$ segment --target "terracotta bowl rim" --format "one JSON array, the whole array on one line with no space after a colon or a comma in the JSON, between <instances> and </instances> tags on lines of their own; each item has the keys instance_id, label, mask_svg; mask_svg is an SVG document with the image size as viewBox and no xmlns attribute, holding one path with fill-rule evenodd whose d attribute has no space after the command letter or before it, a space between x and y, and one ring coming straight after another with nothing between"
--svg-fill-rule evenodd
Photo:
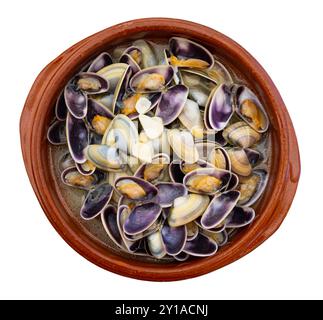
<instances>
[{"instance_id":1,"label":"terracotta bowl rim","mask_svg":"<svg viewBox=\"0 0 323 320\"><path fill-rule=\"evenodd\" d=\"M113 26L97 33L79 42L67 50L45 67L43 71L39 74L28 96L21 116L20 125L21 144L25 166L30 180L37 197L48 219L65 241L73 248L88 260L105 269L121 275L143 280L164 281L180 280L195 277L218 269L238 259L252 251L276 231L286 216L295 194L300 174L300 161L297 141L291 120L283 101L274 84L266 72L261 66L249 53L233 40L222 34L208 27L188 21L168 18L146 18L126 22ZM89 58L89 54L93 55L93 47L113 39L124 38L130 33L157 31L180 33L190 35L195 38L219 44L231 55L238 59L238 63L251 70L252 75L273 106L277 123L279 135L279 160L276 174L278 178L266 207L262 213L261 219L257 220L240 239L232 244L229 250L223 250L213 257L168 265L164 265L127 260L95 243L91 240L69 221L61 212L67 209L61 206L58 191L54 194L44 191L48 189L48 183L52 183L46 175L46 164L43 148L45 138L40 136L45 126L43 111L52 108L49 97L55 91L57 96L59 80L68 73L73 74L80 61L84 61Z\"/></svg>"}]
</instances>

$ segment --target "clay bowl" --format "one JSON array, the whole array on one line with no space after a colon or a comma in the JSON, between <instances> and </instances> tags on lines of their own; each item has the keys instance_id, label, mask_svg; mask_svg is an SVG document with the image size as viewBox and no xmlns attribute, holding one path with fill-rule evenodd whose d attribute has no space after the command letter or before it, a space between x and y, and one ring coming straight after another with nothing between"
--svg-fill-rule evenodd
<instances>
[{"instance_id":1,"label":"clay bowl","mask_svg":"<svg viewBox=\"0 0 323 320\"><path fill-rule=\"evenodd\" d=\"M297 142L292 123L282 99L274 84L266 72L250 54L235 42L222 34L207 27L187 21L162 18L136 20L123 23L104 30L81 41L67 50L45 67L36 80L29 94L21 116L20 131L23 156L28 176L39 201L50 222L67 243L87 259L101 267L113 272L133 278L157 281L165 281L178 280L195 277L218 269L242 257L252 251L273 234L283 221L292 202L300 175L300 162ZM168 38L175 35L191 38L206 46L222 60L256 92L266 107L271 121L270 133L272 144L272 153L270 162L271 172L268 186L263 196L256 205L257 219L248 227L239 232L232 241L220 250L214 257L190 260L186 262L161 264L124 255L106 244L89 231L77 217L61 193L61 189L53 172L50 156L50 147L46 139L46 132L53 115L53 106L60 92L69 79L84 65L98 54L123 42L139 38Z\"/></svg>"}]
</instances>

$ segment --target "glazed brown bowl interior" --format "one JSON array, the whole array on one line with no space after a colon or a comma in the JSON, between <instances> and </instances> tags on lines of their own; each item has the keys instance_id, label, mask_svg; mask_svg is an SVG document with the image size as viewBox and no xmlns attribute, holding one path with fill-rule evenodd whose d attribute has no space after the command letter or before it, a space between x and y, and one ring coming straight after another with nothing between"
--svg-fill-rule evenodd
<instances>
[{"instance_id":1,"label":"glazed brown bowl interior","mask_svg":"<svg viewBox=\"0 0 323 320\"><path fill-rule=\"evenodd\" d=\"M295 193L300 171L300 164L296 138L289 116L280 95L269 77L255 59L235 42L212 29L187 21L159 18L127 22L102 31L80 42L69 49L48 65L37 78L27 100L21 119L21 140L24 159L28 174L36 194L48 218L59 233L74 249L92 262L106 269L119 274L140 279L161 281L176 280L194 277L217 269L243 256L254 249L270 236L279 226L286 215ZM60 92L70 78L99 53L115 48L117 45L137 39L167 39L173 36L183 36L203 44L223 62L258 95L265 106L271 122L270 135L272 146L269 182L264 194L255 207L258 218L248 227L243 229L213 257L161 264L120 254L119 252L108 247L87 230L73 215L62 194L59 185L51 167L50 147L46 139L46 134L49 124L52 120L55 102Z\"/></svg>"}]
</instances>

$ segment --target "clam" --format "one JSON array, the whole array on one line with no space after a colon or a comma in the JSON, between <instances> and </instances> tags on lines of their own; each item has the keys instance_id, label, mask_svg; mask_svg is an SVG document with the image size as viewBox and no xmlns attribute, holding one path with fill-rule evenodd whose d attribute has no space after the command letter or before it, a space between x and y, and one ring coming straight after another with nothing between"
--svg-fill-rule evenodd
<instances>
[{"instance_id":1,"label":"clam","mask_svg":"<svg viewBox=\"0 0 323 320\"><path fill-rule=\"evenodd\" d=\"M226 191L228 191L236 189L239 183L239 177L235 174L231 172L231 176L230 180L226 189Z\"/></svg>"},{"instance_id":2,"label":"clam","mask_svg":"<svg viewBox=\"0 0 323 320\"><path fill-rule=\"evenodd\" d=\"M181 113L179 114L178 118L183 125L190 131L195 138L203 138L204 128L203 120L201 116L201 112L200 111L199 106L195 101L188 99L187 99L185 103Z\"/></svg>"},{"instance_id":3,"label":"clam","mask_svg":"<svg viewBox=\"0 0 323 320\"><path fill-rule=\"evenodd\" d=\"M88 99L88 111L86 117L88 123L93 131L99 135L103 136L106 130L109 126L111 122L114 117L113 113L103 105L93 99Z\"/></svg>"},{"instance_id":4,"label":"clam","mask_svg":"<svg viewBox=\"0 0 323 320\"><path fill-rule=\"evenodd\" d=\"M109 237L116 245L122 249L124 249L124 244L118 227L117 220L117 212L114 206L108 205L105 209L101 214L101 218L102 224Z\"/></svg>"},{"instance_id":5,"label":"clam","mask_svg":"<svg viewBox=\"0 0 323 320\"><path fill-rule=\"evenodd\" d=\"M48 129L47 134L47 138L50 143L54 145L61 145L66 144L67 140L66 135L66 121L59 121L57 120L52 123Z\"/></svg>"},{"instance_id":6,"label":"clam","mask_svg":"<svg viewBox=\"0 0 323 320\"><path fill-rule=\"evenodd\" d=\"M156 197L158 193L158 189L153 185L147 181L133 176L126 177L121 177L115 180L115 187L119 194L133 201L147 201L151 200Z\"/></svg>"},{"instance_id":7,"label":"clam","mask_svg":"<svg viewBox=\"0 0 323 320\"><path fill-rule=\"evenodd\" d=\"M113 62L111 57L108 53L104 52L103 52L93 60L89 67L87 71L90 72L97 72L107 66L112 64L112 62Z\"/></svg>"},{"instance_id":8,"label":"clam","mask_svg":"<svg viewBox=\"0 0 323 320\"><path fill-rule=\"evenodd\" d=\"M61 179L63 183L69 186L71 186L79 189L88 190L95 185L98 181L97 177L93 174L89 175L84 175L79 172L76 167L69 167L62 171L61 175Z\"/></svg>"},{"instance_id":9,"label":"clam","mask_svg":"<svg viewBox=\"0 0 323 320\"><path fill-rule=\"evenodd\" d=\"M188 131L182 130L184 131L181 131L177 129L172 129L167 131L168 140L170 145L177 156L181 159L188 163L193 163L197 161L199 157L198 152L195 146L194 141L192 134Z\"/></svg>"},{"instance_id":10,"label":"clam","mask_svg":"<svg viewBox=\"0 0 323 320\"><path fill-rule=\"evenodd\" d=\"M161 231L162 239L165 247L166 253L170 255L176 255L180 253L183 249L185 245L187 238L187 233L186 228L185 226L173 227L169 226L167 219L161 229Z\"/></svg>"},{"instance_id":11,"label":"clam","mask_svg":"<svg viewBox=\"0 0 323 320\"><path fill-rule=\"evenodd\" d=\"M177 198L174 202L169 214L168 219L169 225L173 227L184 225L194 220L198 217L202 215L209 203L209 197L205 195L195 194L188 194L188 195Z\"/></svg>"},{"instance_id":12,"label":"clam","mask_svg":"<svg viewBox=\"0 0 323 320\"><path fill-rule=\"evenodd\" d=\"M231 91L229 87L225 84L221 84L212 91L210 95L209 99L206 105L204 116L204 122L207 129L219 131L224 129L228 123L232 116L234 111L231 101Z\"/></svg>"},{"instance_id":13,"label":"clam","mask_svg":"<svg viewBox=\"0 0 323 320\"><path fill-rule=\"evenodd\" d=\"M91 175L95 172L96 168L96 167L92 162L88 161L85 162L81 164L77 163L75 163L75 165L80 174L86 176Z\"/></svg>"},{"instance_id":14,"label":"clam","mask_svg":"<svg viewBox=\"0 0 323 320\"><path fill-rule=\"evenodd\" d=\"M250 175L252 171L252 167L249 160L245 150L240 148L235 147L227 150L227 153L230 159L231 163L232 171L241 176L248 176Z\"/></svg>"},{"instance_id":15,"label":"clam","mask_svg":"<svg viewBox=\"0 0 323 320\"><path fill-rule=\"evenodd\" d=\"M223 148L218 146L216 146L208 155L207 161L213 165L215 167L220 169L227 170L231 171L231 161L227 151Z\"/></svg>"},{"instance_id":16,"label":"clam","mask_svg":"<svg viewBox=\"0 0 323 320\"><path fill-rule=\"evenodd\" d=\"M124 162L120 156L120 152L115 147L111 147L106 145L90 145L84 150L86 160L90 161L94 166L101 169L105 171L121 171L125 166Z\"/></svg>"},{"instance_id":17,"label":"clam","mask_svg":"<svg viewBox=\"0 0 323 320\"><path fill-rule=\"evenodd\" d=\"M163 125L167 125L171 123L179 116L183 109L187 99L188 93L188 88L185 86L180 84L172 87L162 94L161 98L157 106L155 116L160 117L163 121Z\"/></svg>"},{"instance_id":18,"label":"clam","mask_svg":"<svg viewBox=\"0 0 323 320\"><path fill-rule=\"evenodd\" d=\"M87 97L85 93L77 88L74 84L70 83L65 87L64 94L65 102L68 109L71 114L72 114L74 118L81 119L85 117L87 113Z\"/></svg>"},{"instance_id":19,"label":"clam","mask_svg":"<svg viewBox=\"0 0 323 320\"><path fill-rule=\"evenodd\" d=\"M73 80L78 89L86 93L87 94L100 94L108 91L109 87L109 83L106 79L99 75L95 73L91 72L82 72L75 76L74 80Z\"/></svg>"},{"instance_id":20,"label":"clam","mask_svg":"<svg viewBox=\"0 0 323 320\"><path fill-rule=\"evenodd\" d=\"M231 228L238 228L243 227L249 224L254 220L255 216L255 212L253 208L249 207L235 207L226 219L225 223L226 227Z\"/></svg>"},{"instance_id":21,"label":"clam","mask_svg":"<svg viewBox=\"0 0 323 320\"><path fill-rule=\"evenodd\" d=\"M161 207L165 208L166 207L171 207L175 199L180 197L183 196L187 195L187 190L184 185L180 183L166 182L160 182L156 184L156 188L158 189L158 201L161 206Z\"/></svg>"},{"instance_id":22,"label":"clam","mask_svg":"<svg viewBox=\"0 0 323 320\"><path fill-rule=\"evenodd\" d=\"M236 205L238 201L240 196L240 192L236 191L228 191L214 197L205 211L201 219L201 225L206 229L210 229L215 227L225 220L230 213Z\"/></svg>"},{"instance_id":23,"label":"clam","mask_svg":"<svg viewBox=\"0 0 323 320\"><path fill-rule=\"evenodd\" d=\"M190 192L209 195L213 195L222 191L226 188L230 180L231 176L230 171L213 168L200 168L190 172L186 174L183 180L183 183L187 188Z\"/></svg>"},{"instance_id":24,"label":"clam","mask_svg":"<svg viewBox=\"0 0 323 320\"><path fill-rule=\"evenodd\" d=\"M87 127L85 123L82 119L78 119L74 117L69 113L66 120L66 134L68 145L69 150L71 155L75 162L79 163L83 163L87 160L84 153L85 148L89 145L89 133Z\"/></svg>"},{"instance_id":25,"label":"clam","mask_svg":"<svg viewBox=\"0 0 323 320\"><path fill-rule=\"evenodd\" d=\"M112 196L113 190L113 188L109 183L105 182L97 186L89 191L82 206L80 213L82 218L86 220L89 220L94 218L100 214L107 206Z\"/></svg>"},{"instance_id":26,"label":"clam","mask_svg":"<svg viewBox=\"0 0 323 320\"><path fill-rule=\"evenodd\" d=\"M170 164L168 170L169 168L169 174L171 181L179 183L182 183L185 175L181 169L181 161L177 160L173 160Z\"/></svg>"},{"instance_id":27,"label":"clam","mask_svg":"<svg viewBox=\"0 0 323 320\"><path fill-rule=\"evenodd\" d=\"M198 152L199 158L200 160L204 160L207 161L210 154L215 148L221 147L222 146L212 140L199 140L197 141L196 141L195 145Z\"/></svg>"},{"instance_id":28,"label":"clam","mask_svg":"<svg viewBox=\"0 0 323 320\"><path fill-rule=\"evenodd\" d=\"M150 202L142 204L136 206L132 209L123 226L123 231L129 235L135 235L143 232L153 225L156 221L160 215L162 210L159 204Z\"/></svg>"},{"instance_id":29,"label":"clam","mask_svg":"<svg viewBox=\"0 0 323 320\"><path fill-rule=\"evenodd\" d=\"M181 161L180 164L180 168L181 170L185 175L197 169L206 168L213 168L214 166L210 163L209 163L204 160L199 159L197 162L193 163L186 163L185 161Z\"/></svg>"},{"instance_id":30,"label":"clam","mask_svg":"<svg viewBox=\"0 0 323 320\"><path fill-rule=\"evenodd\" d=\"M267 170L262 168L258 168L260 169L255 169L249 177L241 177L239 184L237 188L241 194L238 204L240 206L244 206L248 207L252 205L259 199L263 192L267 184L269 175Z\"/></svg>"},{"instance_id":31,"label":"clam","mask_svg":"<svg viewBox=\"0 0 323 320\"><path fill-rule=\"evenodd\" d=\"M151 67L157 65L157 60L150 45L146 41L139 39L141 40L138 40L134 41L133 46L137 51L138 53L132 49L130 51L129 47L127 52L136 57L140 57L140 62L137 61L138 64L142 65L143 68L146 68Z\"/></svg>"},{"instance_id":32,"label":"clam","mask_svg":"<svg viewBox=\"0 0 323 320\"><path fill-rule=\"evenodd\" d=\"M220 62L218 60L214 59L214 62L213 67L205 71L210 78L214 80L217 84L225 83L225 84L229 85L233 83L233 80L231 75L227 68Z\"/></svg>"},{"instance_id":33,"label":"clam","mask_svg":"<svg viewBox=\"0 0 323 320\"><path fill-rule=\"evenodd\" d=\"M258 132L254 130L248 125L243 122L236 122L227 127L223 130L223 136L228 143L238 146L242 148L248 148L252 146L258 142L261 138L261 136Z\"/></svg>"},{"instance_id":34,"label":"clam","mask_svg":"<svg viewBox=\"0 0 323 320\"><path fill-rule=\"evenodd\" d=\"M166 88L170 83L173 77L174 71L172 67L164 65L159 65L161 66L157 66L144 69L135 74L131 79L129 85L131 89L135 92L140 93L155 92L159 92Z\"/></svg>"},{"instance_id":35,"label":"clam","mask_svg":"<svg viewBox=\"0 0 323 320\"><path fill-rule=\"evenodd\" d=\"M210 239L211 239L217 243L218 247L222 247L223 246L227 243L228 239L228 234L226 230L224 230L220 232L214 233L216 232L210 232L210 230L205 230L204 228L201 232L202 234Z\"/></svg>"},{"instance_id":36,"label":"clam","mask_svg":"<svg viewBox=\"0 0 323 320\"><path fill-rule=\"evenodd\" d=\"M154 233L150 235L147 237L147 241L150 253L156 258L159 259L161 259L167 254L164 242L163 243L162 235L160 230L159 230Z\"/></svg>"},{"instance_id":37,"label":"clam","mask_svg":"<svg viewBox=\"0 0 323 320\"><path fill-rule=\"evenodd\" d=\"M120 58L119 61L120 63L124 63L129 65L133 75L134 74L135 74L141 70L140 66L138 64L134 58L129 54L128 53L124 53Z\"/></svg>"},{"instance_id":38,"label":"clam","mask_svg":"<svg viewBox=\"0 0 323 320\"><path fill-rule=\"evenodd\" d=\"M131 46L124 50L124 51L122 55L120 56L127 54L139 65L137 66L141 65L142 61L142 52L140 48L135 46Z\"/></svg>"},{"instance_id":39,"label":"clam","mask_svg":"<svg viewBox=\"0 0 323 320\"><path fill-rule=\"evenodd\" d=\"M60 94L56 102L55 107L55 114L57 119L63 121L66 119L68 110L66 104L64 94L64 89Z\"/></svg>"},{"instance_id":40,"label":"clam","mask_svg":"<svg viewBox=\"0 0 323 320\"><path fill-rule=\"evenodd\" d=\"M212 239L200 233L199 233L196 238L190 241L187 241L183 250L186 253L193 256L201 257L205 257L213 255L217 252L218 248L218 246L216 242Z\"/></svg>"},{"instance_id":41,"label":"clam","mask_svg":"<svg viewBox=\"0 0 323 320\"><path fill-rule=\"evenodd\" d=\"M182 252L172 257L176 258L174 259L180 262L184 262L185 261L190 257L189 254L186 253L182 251Z\"/></svg>"},{"instance_id":42,"label":"clam","mask_svg":"<svg viewBox=\"0 0 323 320\"><path fill-rule=\"evenodd\" d=\"M169 46L171 55L170 59L170 63L175 66L180 67L200 69L212 68L214 61L214 59L211 53L205 48L201 45L193 41L183 38L178 37L174 37L169 40Z\"/></svg>"},{"instance_id":43,"label":"clam","mask_svg":"<svg viewBox=\"0 0 323 320\"><path fill-rule=\"evenodd\" d=\"M187 236L187 240L190 241L196 238L199 232L199 229L197 224L193 221L194 222L191 222L187 224L186 223Z\"/></svg>"},{"instance_id":44,"label":"clam","mask_svg":"<svg viewBox=\"0 0 323 320\"><path fill-rule=\"evenodd\" d=\"M236 85L233 90L234 94L234 101L236 108L236 113L248 124L256 131L260 133L267 132L269 125L269 120L265 110L263 106L257 97L248 87L241 85Z\"/></svg>"},{"instance_id":45,"label":"clam","mask_svg":"<svg viewBox=\"0 0 323 320\"><path fill-rule=\"evenodd\" d=\"M75 165L75 163L69 152L70 151L66 151L66 152L62 154L58 161L58 164L60 172L61 172L68 168L76 166Z\"/></svg>"}]
</instances>

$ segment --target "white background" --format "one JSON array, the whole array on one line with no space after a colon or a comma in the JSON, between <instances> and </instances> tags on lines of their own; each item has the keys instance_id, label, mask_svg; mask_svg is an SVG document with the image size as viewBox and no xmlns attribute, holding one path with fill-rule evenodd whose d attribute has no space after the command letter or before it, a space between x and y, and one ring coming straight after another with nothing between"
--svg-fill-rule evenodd
<instances>
[{"instance_id":1,"label":"white background","mask_svg":"<svg viewBox=\"0 0 323 320\"><path fill-rule=\"evenodd\" d=\"M0 11L0 55L1 59L0 88L1 95L0 110L1 115L0 176L0 298L127 299L204 299L323 298L323 245L322 238L323 212L322 207L323 193L322 182L323 78L323 36L322 1L215 1L173 0L151 1L128 0L116 1L58 1L12 1L2 1ZM131 19L151 16L160 16L181 18L201 23L218 30L240 43L263 65L279 89L293 120L298 137L302 161L302 175L297 195L286 219L277 233L252 253L237 262L218 271L195 279L170 283L158 283L142 282L122 277L103 270L87 261L70 248L58 235L45 217L29 183L21 157L19 134L19 118L28 92L34 80L43 67L64 50L85 37L112 25Z\"/></svg>"}]
</instances>

